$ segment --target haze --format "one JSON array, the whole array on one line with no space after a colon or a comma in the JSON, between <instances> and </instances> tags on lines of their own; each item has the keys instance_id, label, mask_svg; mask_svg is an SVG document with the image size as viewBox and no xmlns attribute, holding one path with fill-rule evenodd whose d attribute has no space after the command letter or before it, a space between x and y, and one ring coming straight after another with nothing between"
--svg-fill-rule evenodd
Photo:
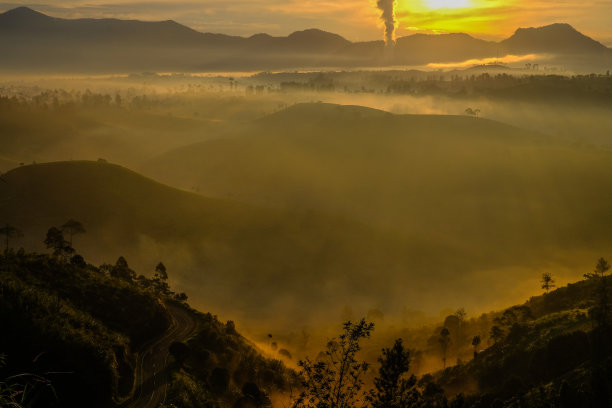
<instances>
[{"instance_id":1,"label":"haze","mask_svg":"<svg viewBox=\"0 0 612 408\"><path fill-rule=\"evenodd\" d=\"M160 2L42 1L35 5L0 2L0 136L0 225L14 226L24 234L6 235L6 253L50 252L45 233L69 220L79 220L87 231L74 237L74 250L101 272L125 262L144 278L159 277L159 261L167 267L168 283L177 293L187 293L190 306L232 322L222 329L234 333L234 321L261 351L273 354L271 335L298 358L316 351L341 321L368 316L380 329L365 353L374 362L381 348L401 334L412 349L439 341L430 335L450 315L469 313L469 327L488 334L497 311L528 300L539 308L542 277L550 273L558 287L582 279L600 257L612 258L612 75L610 2L494 0L248 1ZM447 359L426 351L413 371L422 374L445 368ZM457 360L477 357L467 342L453 351ZM282 355L283 362L295 368L295 359Z\"/></svg>"}]
</instances>

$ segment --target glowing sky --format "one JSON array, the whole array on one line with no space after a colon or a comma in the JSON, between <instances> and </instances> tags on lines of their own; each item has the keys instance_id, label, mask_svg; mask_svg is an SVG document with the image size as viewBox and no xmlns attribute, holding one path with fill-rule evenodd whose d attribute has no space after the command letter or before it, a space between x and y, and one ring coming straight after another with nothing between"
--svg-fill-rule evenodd
<instances>
[{"instance_id":1,"label":"glowing sky","mask_svg":"<svg viewBox=\"0 0 612 408\"><path fill-rule=\"evenodd\" d=\"M39 0L35 3L20 0L5 2L0 1L0 11L24 5L54 16L67 18L86 17L109 17L148 20L163 20L172 19L198 30L248 36L256 33L265 32L275 35L286 35L294 31L309 28L317 28L337 33L353 41L382 39L383 30L375 0L177 0L171 1L149 0ZM516 28L545 25L556 22L567 22L580 31L608 45L612 45L612 26L609 22L612 15L612 0L397 0L398 37L417 32L465 32L484 39L500 39L511 35Z\"/></svg>"}]
</instances>

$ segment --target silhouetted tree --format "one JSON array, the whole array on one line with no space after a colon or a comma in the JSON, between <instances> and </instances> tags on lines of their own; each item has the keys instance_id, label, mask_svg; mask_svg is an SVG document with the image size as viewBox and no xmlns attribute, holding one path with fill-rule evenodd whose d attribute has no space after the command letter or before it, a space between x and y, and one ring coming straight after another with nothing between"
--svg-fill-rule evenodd
<instances>
[{"instance_id":1,"label":"silhouetted tree","mask_svg":"<svg viewBox=\"0 0 612 408\"><path fill-rule=\"evenodd\" d=\"M167 272L165 265L161 262L159 262L155 269L154 282L156 287L159 292L167 294L169 291L169 286L167 282L168 277Z\"/></svg>"},{"instance_id":2,"label":"silhouetted tree","mask_svg":"<svg viewBox=\"0 0 612 408\"><path fill-rule=\"evenodd\" d=\"M480 112L480 109L473 109L469 107L463 112L467 115L472 116L478 116Z\"/></svg>"},{"instance_id":3,"label":"silhouetted tree","mask_svg":"<svg viewBox=\"0 0 612 408\"><path fill-rule=\"evenodd\" d=\"M585 279L590 279L599 277L603 277L608 270L610 269L610 265L609 264L604 258L600 258L597 263L595 268L593 272L584 274Z\"/></svg>"},{"instance_id":4,"label":"silhouetted tree","mask_svg":"<svg viewBox=\"0 0 612 408\"><path fill-rule=\"evenodd\" d=\"M23 236L22 232L15 227L7 223L4 227L0 227L0 234L5 236L5 252L8 254L10 242L11 239Z\"/></svg>"},{"instance_id":5,"label":"silhouetted tree","mask_svg":"<svg viewBox=\"0 0 612 408\"><path fill-rule=\"evenodd\" d=\"M51 227L48 231L44 242L48 249L53 249L53 254L58 257L63 258L73 253L75 251L64 238L63 234L61 230L55 227Z\"/></svg>"},{"instance_id":6,"label":"silhouetted tree","mask_svg":"<svg viewBox=\"0 0 612 408\"><path fill-rule=\"evenodd\" d=\"M379 369L378 375L374 380L375 389L368 398L371 403L373 408L405 408L413 406L418 399L419 395L415 387L417 381L415 375L407 376L410 366L410 354L408 350L404 349L401 339L398 339L392 348L387 348L382 350L382 355L378 360L381 365Z\"/></svg>"},{"instance_id":7,"label":"silhouetted tree","mask_svg":"<svg viewBox=\"0 0 612 408\"><path fill-rule=\"evenodd\" d=\"M497 344L497 342L503 340L504 334L504 332L499 326L495 325L491 328L489 335L490 335L490 339L493 340L494 344Z\"/></svg>"},{"instance_id":8,"label":"silhouetted tree","mask_svg":"<svg viewBox=\"0 0 612 408\"><path fill-rule=\"evenodd\" d=\"M477 335L473 337L472 341L472 345L474 348L474 359L478 358L477 357L478 351L477 349L481 342L481 339L479 335Z\"/></svg>"},{"instance_id":9,"label":"silhouetted tree","mask_svg":"<svg viewBox=\"0 0 612 408\"><path fill-rule=\"evenodd\" d=\"M86 261L84 259L81 255L77 254L73 256L72 256L70 260L70 263L73 265L80 267L86 267L87 265Z\"/></svg>"},{"instance_id":10,"label":"silhouetted tree","mask_svg":"<svg viewBox=\"0 0 612 408\"><path fill-rule=\"evenodd\" d=\"M112 277L120 279L131 282L136 276L135 272L129 268L127 261L122 255L117 260L114 266L110 269L110 274Z\"/></svg>"},{"instance_id":11,"label":"silhouetted tree","mask_svg":"<svg viewBox=\"0 0 612 408\"><path fill-rule=\"evenodd\" d=\"M85 233L86 231L82 224L79 222L72 219L69 219L65 224L61 226L61 231L63 232L67 232L69 235L69 244L72 248L73 244L73 236L77 234Z\"/></svg>"},{"instance_id":12,"label":"silhouetted tree","mask_svg":"<svg viewBox=\"0 0 612 408\"><path fill-rule=\"evenodd\" d=\"M442 350L442 353L443 367L446 368L446 360L448 347L450 343L450 333L449 331L445 326L440 332L438 340Z\"/></svg>"},{"instance_id":13,"label":"silhouetted tree","mask_svg":"<svg viewBox=\"0 0 612 408\"><path fill-rule=\"evenodd\" d=\"M541 288L545 290L547 294L551 289L555 287L554 281L551 274L549 273L543 273L541 282L542 284Z\"/></svg>"},{"instance_id":14,"label":"silhouetted tree","mask_svg":"<svg viewBox=\"0 0 612 408\"><path fill-rule=\"evenodd\" d=\"M524 304L519 306L514 306L507 309L503 312L501 316L494 319L497 323L501 325L509 328L515 325L520 325L524 324L528 321L533 318L533 315L530 308Z\"/></svg>"},{"instance_id":15,"label":"silhouetted tree","mask_svg":"<svg viewBox=\"0 0 612 408\"><path fill-rule=\"evenodd\" d=\"M465 323L465 319L467 315L466 310L462 307L458 309L457 310L454 315L457 319L457 329L456 338L461 340L462 338L463 340L463 330ZM447 326L445 325L445 327L449 327Z\"/></svg>"},{"instance_id":16,"label":"silhouetted tree","mask_svg":"<svg viewBox=\"0 0 612 408\"><path fill-rule=\"evenodd\" d=\"M597 279L595 298L597 303L588 311L590 315L600 328L603 328L608 326L610 322L610 307L608 299L608 291L605 276L606 272L610 269L610 266L604 258L600 258L596 265L594 272L590 274L584 274L589 279Z\"/></svg>"},{"instance_id":17,"label":"silhouetted tree","mask_svg":"<svg viewBox=\"0 0 612 408\"><path fill-rule=\"evenodd\" d=\"M329 341L321 360L313 361L309 358L299 361L300 373L302 380L303 390L297 398L292 403L293 408L350 408L355 407L358 401L363 401L366 396L360 393L363 386L362 377L368 369L369 365L365 362L356 361L356 354L361 350L360 341L365 338L369 338L374 325L363 319L357 323L345 322L344 327L344 332L336 339Z\"/></svg>"}]
</instances>

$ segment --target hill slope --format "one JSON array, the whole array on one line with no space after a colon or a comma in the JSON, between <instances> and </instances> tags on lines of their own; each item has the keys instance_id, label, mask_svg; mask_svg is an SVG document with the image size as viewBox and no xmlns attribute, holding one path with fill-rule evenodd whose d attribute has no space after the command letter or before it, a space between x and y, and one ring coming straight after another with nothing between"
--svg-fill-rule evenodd
<instances>
[{"instance_id":1,"label":"hill slope","mask_svg":"<svg viewBox=\"0 0 612 408\"><path fill-rule=\"evenodd\" d=\"M547 137L488 120L454 116L395 115L366 108L320 104L303 104L267 117L233 137L196 144L159 156L143 169L144 173L169 184L189 188L196 186L202 194L276 208L313 209L354 219L374 227L395 231L403 237L409 248L421 248L411 255L415 269L406 272L412 277L425 273L458 283L457 278L444 269L450 264L464 280L485 279L485 271L515 268L513 278L528 276L528 269L550 262L583 262L583 252L605 251L610 242L607 232L612 223L608 208L612 205L610 153L593 148L571 146ZM472 288L479 291L497 284L472 281Z\"/></svg>"},{"instance_id":2,"label":"hill slope","mask_svg":"<svg viewBox=\"0 0 612 408\"><path fill-rule=\"evenodd\" d=\"M224 200L211 199L173 189L154 182L118 166L92 162L65 162L21 167L4 174L0 187L0 210L4 220L23 230L26 236L15 244L41 250L47 228L63 224L70 217L84 223L88 233L75 237L75 247L95 263L123 255L142 272L151 271L160 259L166 264L174 287L189 294L195 305L208 308L215 306L221 315L256 318L270 317L270 325L308 315L314 317L331 307L341 311L341 303L347 300L375 302L384 293L388 293L387 284L377 278L376 271L396 271L408 262L409 258L397 237L338 217L324 216L312 211L303 213L260 209ZM279 317L277 311L282 309L286 312Z\"/></svg>"},{"instance_id":3,"label":"hill slope","mask_svg":"<svg viewBox=\"0 0 612 408\"><path fill-rule=\"evenodd\" d=\"M2 403L10 406L45 407L79 407L156 406L162 401L188 407L196 400L201 404L231 404L241 397L237 391L246 383L258 381L263 390L283 390L289 379L289 373L280 362L265 359L254 345L239 334L233 322L223 323L209 313L203 314L176 300L167 285L160 285L160 279L135 278L135 272L119 263L98 268L85 262L79 255L67 260L48 255L40 255L11 250L0 257L0 320L5 334L0 339L0 380L2 384ZM266 378L262 383L251 370L266 372ZM165 385L170 373L172 379L167 396Z\"/></svg>"}]
</instances>

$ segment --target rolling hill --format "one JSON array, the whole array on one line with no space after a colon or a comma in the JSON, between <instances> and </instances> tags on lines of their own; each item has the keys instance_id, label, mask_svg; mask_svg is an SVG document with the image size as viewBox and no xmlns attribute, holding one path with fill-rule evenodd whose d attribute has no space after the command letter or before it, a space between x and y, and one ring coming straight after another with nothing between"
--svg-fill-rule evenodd
<instances>
[{"instance_id":1,"label":"rolling hill","mask_svg":"<svg viewBox=\"0 0 612 408\"><path fill-rule=\"evenodd\" d=\"M64 162L19 167L3 175L0 184L0 212L3 220L22 230L26 236L13 244L44 252L42 242L49 227L63 224L70 217L83 223L88 233L74 237L74 247L93 263L107 262L123 255L139 272L152 274L155 266L161 260L167 265L170 280L177 291L187 291L194 305L209 309L215 306L220 315L237 319L250 318L251 324L267 316L270 326L328 312L330 307L340 311L345 301L374 303L384 294L390 294L386 283L377 278L377 273L408 269L408 252L394 234L380 232L361 224L312 212L296 212L261 209L225 200L206 198L161 185L119 166L94 162Z\"/></svg>"},{"instance_id":2,"label":"rolling hill","mask_svg":"<svg viewBox=\"0 0 612 408\"><path fill-rule=\"evenodd\" d=\"M420 34L399 38L392 58L385 53L383 41L351 42L336 34L314 29L295 32L285 37L275 37L265 34L242 37L198 32L173 21L149 22L108 19L80 19L72 20L49 17L24 6L0 14L0 51L5 55L2 71L11 73L38 72L43 67L46 72L214 71L219 70L247 71L258 70L327 67L354 67L396 65L419 65L438 62L457 62L478 58L494 57L501 52L529 54L581 55L581 67L588 62L592 66L602 67L610 63L612 51L565 24L556 24L540 28L520 29L510 38L499 43L477 39L465 34L424 35ZM561 60L569 67L576 59L567 57Z\"/></svg>"},{"instance_id":3,"label":"rolling hill","mask_svg":"<svg viewBox=\"0 0 612 408\"><path fill-rule=\"evenodd\" d=\"M190 189L194 186L204 195L240 201L270 208L312 210L341 215L375 228L393 231L403 237L407 251L412 247L410 278L425 275L460 281L478 292L497 285L491 277L503 275L516 281L537 278L539 268L568 262L581 265L584 254L608 253L610 241L608 232L612 224L609 209L612 203L610 153L596 148L571 144L489 120L456 116L416 115L397 115L366 108L325 104L299 104L259 121L250 128L223 139L212 140L178 149L156 158L143 168L143 173L168 184ZM450 264L457 275L446 270Z\"/></svg>"}]
</instances>

